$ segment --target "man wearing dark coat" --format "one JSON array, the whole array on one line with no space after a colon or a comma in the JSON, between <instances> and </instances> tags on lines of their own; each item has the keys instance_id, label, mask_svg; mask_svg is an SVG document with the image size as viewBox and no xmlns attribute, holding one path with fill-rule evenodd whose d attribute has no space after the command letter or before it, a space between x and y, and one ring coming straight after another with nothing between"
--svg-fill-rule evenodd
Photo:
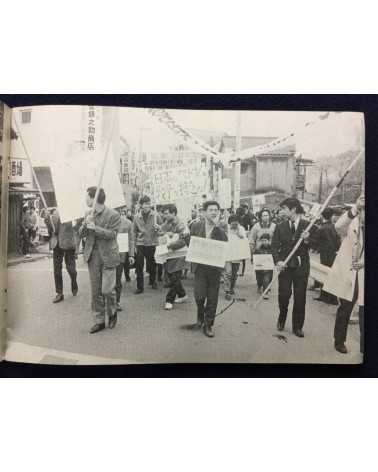
<instances>
[{"instance_id":1,"label":"man wearing dark coat","mask_svg":"<svg viewBox=\"0 0 378 472\"><path fill-rule=\"evenodd\" d=\"M221 273L223 269L202 264L197 264L193 263L194 281L194 295L197 306L197 327L204 329L204 334L208 337L214 337L213 327L217 308ZM205 218L192 224L190 232L190 236L212 239L220 241L227 241L227 227L223 224L219 223L220 209L218 202L214 201L206 201L203 206Z\"/></svg>"},{"instance_id":2,"label":"man wearing dark coat","mask_svg":"<svg viewBox=\"0 0 378 472\"><path fill-rule=\"evenodd\" d=\"M73 296L77 296L78 290L76 264L76 239L72 222L61 223L58 210L54 209L51 215L44 219L50 236L50 246L53 251L53 258L54 276L56 295L52 303L58 303L64 300L62 269L64 259L66 268L71 280L71 289Z\"/></svg>"},{"instance_id":3,"label":"man wearing dark coat","mask_svg":"<svg viewBox=\"0 0 378 472\"><path fill-rule=\"evenodd\" d=\"M309 223L302 219L303 209L298 199L290 197L281 202L280 207L288 218L277 225L274 232L271 246L273 258L279 272L278 280L279 284L279 316L277 324L277 329L282 332L285 326L290 298L293 291L294 299L292 317L292 329L294 334L299 337L304 337L303 329L305 318L306 292L310 270L309 247L309 239L310 235L305 231ZM301 237L303 235L304 239L297 250L287 263L288 264L284 265L285 260Z\"/></svg>"},{"instance_id":4,"label":"man wearing dark coat","mask_svg":"<svg viewBox=\"0 0 378 472\"><path fill-rule=\"evenodd\" d=\"M341 243L340 238L335 228L333 221L332 222L334 213L332 209L327 208L323 211L322 215L324 222L315 234L316 242L316 246L320 254L320 263L328 267L332 267ZM336 296L325 291L321 288L319 297L315 299L333 305L338 305L337 297Z\"/></svg>"}]
</instances>

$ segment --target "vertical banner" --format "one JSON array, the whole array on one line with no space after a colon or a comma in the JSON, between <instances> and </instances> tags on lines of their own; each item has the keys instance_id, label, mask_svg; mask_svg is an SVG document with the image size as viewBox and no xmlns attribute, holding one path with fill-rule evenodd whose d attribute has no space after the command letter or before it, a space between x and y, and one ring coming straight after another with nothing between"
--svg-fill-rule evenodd
<instances>
[{"instance_id":1,"label":"vertical banner","mask_svg":"<svg viewBox=\"0 0 378 472\"><path fill-rule=\"evenodd\" d=\"M238 161L233 164L234 184L234 209L237 209L240 205L240 175L241 163L242 162Z\"/></svg>"}]
</instances>

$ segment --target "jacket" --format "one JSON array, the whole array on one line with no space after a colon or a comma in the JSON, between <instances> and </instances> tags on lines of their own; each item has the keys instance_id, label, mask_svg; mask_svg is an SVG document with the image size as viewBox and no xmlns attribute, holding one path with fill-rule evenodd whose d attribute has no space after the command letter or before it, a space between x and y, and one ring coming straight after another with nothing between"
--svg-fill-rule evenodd
<instances>
[{"instance_id":1,"label":"jacket","mask_svg":"<svg viewBox=\"0 0 378 472\"><path fill-rule=\"evenodd\" d=\"M228 240L227 234L228 228L226 224L221 222L214 227L210 235L210 239L227 242ZM194 236L204 238L206 238L206 219L201 219L201 220L193 223L190 232L190 236ZM208 267L214 270L214 267L207 266L202 264L192 263L192 267L194 274L199 266ZM224 269L218 268L219 271L222 271Z\"/></svg>"},{"instance_id":2,"label":"jacket","mask_svg":"<svg viewBox=\"0 0 378 472\"><path fill-rule=\"evenodd\" d=\"M300 238L301 234L305 231L308 225L308 222L300 218L298 224L295 234L293 234L288 220L282 222L276 226L273 236L271 246L273 259L275 264L280 261L285 261L287 257L290 253ZM308 276L310 271L309 249L309 245L303 241L295 253L288 262L287 267L290 268L296 268L298 275Z\"/></svg>"},{"instance_id":3,"label":"jacket","mask_svg":"<svg viewBox=\"0 0 378 472\"><path fill-rule=\"evenodd\" d=\"M49 217L45 218L45 222L50 236L50 245L51 249L55 249L58 245L62 250L67 250L76 249L76 240L73 226L71 222L61 223L59 216L55 212ZM52 220L55 230L54 232L51 221Z\"/></svg>"},{"instance_id":4,"label":"jacket","mask_svg":"<svg viewBox=\"0 0 378 472\"><path fill-rule=\"evenodd\" d=\"M321 264L331 267L335 259L336 254L340 247L340 237L337 232L333 223L331 222L326 222L319 228L315 235L316 247L320 254L320 260Z\"/></svg>"},{"instance_id":5,"label":"jacket","mask_svg":"<svg viewBox=\"0 0 378 472\"><path fill-rule=\"evenodd\" d=\"M155 231L154 226L154 212L150 211L146 221L144 219L142 214L139 215L135 215L133 223L133 229L135 240L136 246L158 246L158 231ZM163 222L161 218L157 213L156 218L156 223L160 226Z\"/></svg>"},{"instance_id":6,"label":"jacket","mask_svg":"<svg viewBox=\"0 0 378 472\"><path fill-rule=\"evenodd\" d=\"M81 227L79 231L79 237L86 237L86 241L84 249L84 261L88 263L95 245L98 249L105 268L113 268L119 265L120 260L117 237L121 221L120 216L116 211L105 206L102 212L95 214L94 216L95 230L88 230L85 223ZM88 211L86 215L90 214Z\"/></svg>"},{"instance_id":7,"label":"jacket","mask_svg":"<svg viewBox=\"0 0 378 472\"><path fill-rule=\"evenodd\" d=\"M169 232L170 233L178 234L180 238L176 241L170 243L169 248L174 251L182 248L186 246L188 241L184 238L185 227L183 223L176 217L172 222L165 222L161 227L161 233L164 234ZM185 267L185 257L180 257L178 258L168 259L165 265L166 271L169 273L171 273L183 270Z\"/></svg>"},{"instance_id":8,"label":"jacket","mask_svg":"<svg viewBox=\"0 0 378 472\"><path fill-rule=\"evenodd\" d=\"M358 250L358 258L362 263L364 260L364 238L363 231L359 231L359 222L357 217L350 218L351 215L346 212L339 218L335 226L336 230L341 234L346 230L346 235L342 242L339 250L323 287L324 290L348 301L352 301L357 277L358 279L358 297L357 302L359 306L364 306L364 269L361 269L357 272L351 269L354 251Z\"/></svg>"}]
</instances>

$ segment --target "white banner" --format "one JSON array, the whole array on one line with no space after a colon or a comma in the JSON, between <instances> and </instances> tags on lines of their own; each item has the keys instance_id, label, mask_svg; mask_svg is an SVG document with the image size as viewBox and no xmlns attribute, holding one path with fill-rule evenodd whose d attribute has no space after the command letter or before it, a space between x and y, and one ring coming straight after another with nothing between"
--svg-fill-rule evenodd
<instances>
[{"instance_id":1,"label":"white banner","mask_svg":"<svg viewBox=\"0 0 378 472\"><path fill-rule=\"evenodd\" d=\"M231 179L227 178L220 180L219 191L219 196L218 196L220 207L223 209L227 209L231 208Z\"/></svg>"},{"instance_id":2,"label":"white banner","mask_svg":"<svg viewBox=\"0 0 378 472\"><path fill-rule=\"evenodd\" d=\"M228 243L226 242L191 236L190 243L186 259L189 262L224 268L227 259Z\"/></svg>"},{"instance_id":3,"label":"white banner","mask_svg":"<svg viewBox=\"0 0 378 472\"><path fill-rule=\"evenodd\" d=\"M72 153L55 160L51 166L51 170L60 217L62 222L68 222L83 217L85 213L88 209L86 203L87 188L98 184L99 175L106 150L102 147L98 150ZM115 164L112 152L110 150L104 172L102 187L105 191L106 197L105 205L111 208L121 207L125 205L124 195Z\"/></svg>"}]
</instances>

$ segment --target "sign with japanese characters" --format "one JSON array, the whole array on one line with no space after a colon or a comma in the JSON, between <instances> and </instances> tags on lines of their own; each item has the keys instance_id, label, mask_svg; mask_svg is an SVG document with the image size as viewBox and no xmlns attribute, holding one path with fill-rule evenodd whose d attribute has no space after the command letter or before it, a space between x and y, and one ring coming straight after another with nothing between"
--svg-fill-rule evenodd
<instances>
[{"instance_id":1,"label":"sign with japanese characters","mask_svg":"<svg viewBox=\"0 0 378 472\"><path fill-rule=\"evenodd\" d=\"M31 171L29 163L27 159L12 158L10 162L9 169L9 183L15 183L19 184L30 183L32 180L31 175Z\"/></svg>"},{"instance_id":2,"label":"sign with japanese characters","mask_svg":"<svg viewBox=\"0 0 378 472\"><path fill-rule=\"evenodd\" d=\"M191 236L190 243L186 257L186 261L206 265L224 268L227 258L228 247L229 247L227 242L219 241L211 239L197 237Z\"/></svg>"}]
</instances>

